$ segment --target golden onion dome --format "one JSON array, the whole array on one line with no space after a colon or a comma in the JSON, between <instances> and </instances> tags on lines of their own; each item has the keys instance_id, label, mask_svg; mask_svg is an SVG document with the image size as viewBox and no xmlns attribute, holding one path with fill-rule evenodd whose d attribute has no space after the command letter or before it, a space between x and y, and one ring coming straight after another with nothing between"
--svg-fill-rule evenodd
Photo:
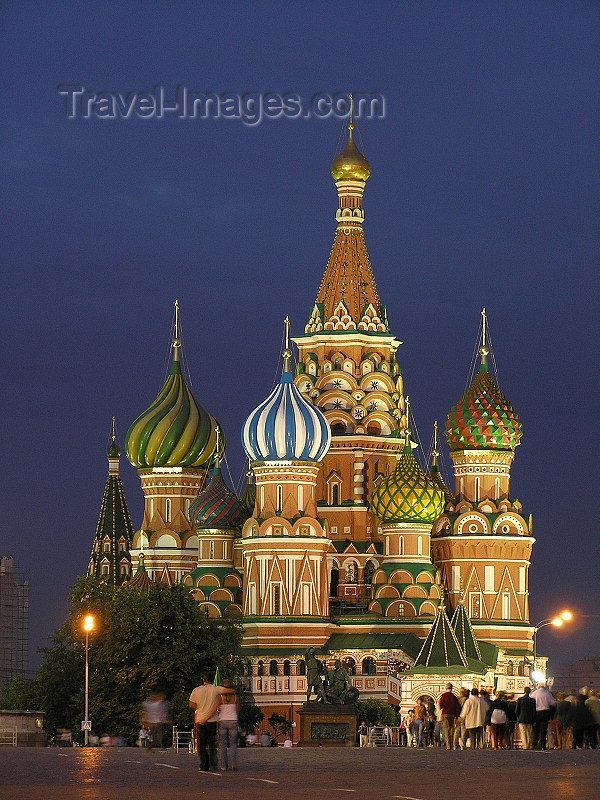
<instances>
[{"instance_id":1,"label":"golden onion dome","mask_svg":"<svg viewBox=\"0 0 600 800\"><path fill-rule=\"evenodd\" d=\"M364 157L355 144L352 133L353 125L349 125L349 135L348 140L343 150L333 161L331 165L331 173L333 178L336 182L345 180L352 181L361 181L365 182L369 178L371 169L368 160Z\"/></svg>"}]
</instances>

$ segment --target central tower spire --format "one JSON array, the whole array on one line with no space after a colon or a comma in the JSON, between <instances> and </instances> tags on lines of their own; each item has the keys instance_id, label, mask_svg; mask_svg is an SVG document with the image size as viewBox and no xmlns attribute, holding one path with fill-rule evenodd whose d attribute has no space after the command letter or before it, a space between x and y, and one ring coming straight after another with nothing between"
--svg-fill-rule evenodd
<instances>
[{"instance_id":1,"label":"central tower spire","mask_svg":"<svg viewBox=\"0 0 600 800\"><path fill-rule=\"evenodd\" d=\"M331 165L331 173L336 185L338 195L337 228L332 249L311 316L305 328L305 333L312 333L323 330L359 330L381 332L388 332L385 308L381 305L365 244L362 226L364 219L362 201L365 185L371 173L370 164L358 148L353 138L354 124L351 111L348 126L348 137L344 148L334 159Z\"/></svg>"}]
</instances>

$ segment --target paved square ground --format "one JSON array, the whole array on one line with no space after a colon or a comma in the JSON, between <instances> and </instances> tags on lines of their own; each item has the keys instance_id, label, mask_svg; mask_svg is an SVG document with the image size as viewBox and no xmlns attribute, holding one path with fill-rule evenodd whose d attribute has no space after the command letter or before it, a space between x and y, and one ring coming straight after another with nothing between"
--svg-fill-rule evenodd
<instances>
[{"instance_id":1,"label":"paved square ground","mask_svg":"<svg viewBox=\"0 0 600 800\"><path fill-rule=\"evenodd\" d=\"M381 800L503 800L507 798L552 798L556 800L596 800L600 795L600 751L446 751L442 749L368 748L248 748L239 751L239 769L235 772L202 773L198 771L198 758L185 753L148 752L133 748L1 748L0 753L0 797L4 800L180 800L206 796L212 800L243 800L248 797L263 800L322 800L345 796Z\"/></svg>"}]
</instances>

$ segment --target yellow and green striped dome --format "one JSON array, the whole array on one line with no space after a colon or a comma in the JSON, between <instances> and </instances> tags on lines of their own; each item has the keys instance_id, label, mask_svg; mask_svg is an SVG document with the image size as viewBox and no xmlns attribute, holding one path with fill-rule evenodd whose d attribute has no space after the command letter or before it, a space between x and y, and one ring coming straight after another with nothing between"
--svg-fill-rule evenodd
<instances>
[{"instance_id":1,"label":"yellow and green striped dome","mask_svg":"<svg viewBox=\"0 0 600 800\"><path fill-rule=\"evenodd\" d=\"M370 501L370 509L383 524L397 522L412 522L432 524L444 509L444 495L441 489L423 473L411 450L410 444L407 444L393 473L380 483L372 494Z\"/></svg>"},{"instance_id":2,"label":"yellow and green striped dome","mask_svg":"<svg viewBox=\"0 0 600 800\"><path fill-rule=\"evenodd\" d=\"M161 391L154 402L131 426L126 437L126 453L130 462L137 468L172 466L199 467L210 466L217 454L222 456L226 444L222 434L217 437L218 422L197 403L183 377L176 347L170 373Z\"/></svg>"}]
</instances>

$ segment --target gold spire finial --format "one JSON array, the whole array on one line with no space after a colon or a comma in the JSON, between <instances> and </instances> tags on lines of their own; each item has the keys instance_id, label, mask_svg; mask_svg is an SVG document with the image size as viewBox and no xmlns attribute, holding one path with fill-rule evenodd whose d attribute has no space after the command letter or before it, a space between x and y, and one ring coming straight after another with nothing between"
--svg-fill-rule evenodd
<instances>
[{"instance_id":1,"label":"gold spire finial","mask_svg":"<svg viewBox=\"0 0 600 800\"><path fill-rule=\"evenodd\" d=\"M482 343L479 352L482 358L482 364L487 364L487 356L489 353L489 349L487 345L487 317L486 310L487 309L483 308L481 313L482 319Z\"/></svg>"},{"instance_id":2,"label":"gold spire finial","mask_svg":"<svg viewBox=\"0 0 600 800\"><path fill-rule=\"evenodd\" d=\"M438 450L438 424L437 419L434 423L434 434L432 456L432 466L437 467L437 460L440 454Z\"/></svg>"},{"instance_id":3,"label":"gold spire finial","mask_svg":"<svg viewBox=\"0 0 600 800\"><path fill-rule=\"evenodd\" d=\"M410 438L411 434L410 425L410 400L408 396L405 396L406 423L405 434L405 447L411 447L411 443Z\"/></svg>"},{"instance_id":4,"label":"gold spire finial","mask_svg":"<svg viewBox=\"0 0 600 800\"><path fill-rule=\"evenodd\" d=\"M181 347L181 343L179 329L179 301L175 299L174 308L175 306L174 327L174 337L172 345L174 349L174 360L179 360L179 353L178 351Z\"/></svg>"},{"instance_id":5,"label":"gold spire finial","mask_svg":"<svg viewBox=\"0 0 600 800\"><path fill-rule=\"evenodd\" d=\"M112 439L112 443L114 444L116 440L116 427L115 416L113 416L112 419L111 435Z\"/></svg>"},{"instance_id":6,"label":"gold spire finial","mask_svg":"<svg viewBox=\"0 0 600 800\"><path fill-rule=\"evenodd\" d=\"M290 321L287 315L284 321L285 339L285 348L282 354L283 360L284 361L283 368L283 372L286 373L290 372L291 361L293 354L290 348L289 332L290 328Z\"/></svg>"},{"instance_id":7,"label":"gold spire finial","mask_svg":"<svg viewBox=\"0 0 600 800\"><path fill-rule=\"evenodd\" d=\"M354 114L353 95L351 92L348 97L350 102L349 107L349 116L348 129L350 133L350 137L352 137L352 132L354 128L353 115Z\"/></svg>"},{"instance_id":8,"label":"gold spire finial","mask_svg":"<svg viewBox=\"0 0 600 800\"><path fill-rule=\"evenodd\" d=\"M220 440L221 432L218 424L215 428L215 467L220 467L221 460L220 449Z\"/></svg>"}]
</instances>

